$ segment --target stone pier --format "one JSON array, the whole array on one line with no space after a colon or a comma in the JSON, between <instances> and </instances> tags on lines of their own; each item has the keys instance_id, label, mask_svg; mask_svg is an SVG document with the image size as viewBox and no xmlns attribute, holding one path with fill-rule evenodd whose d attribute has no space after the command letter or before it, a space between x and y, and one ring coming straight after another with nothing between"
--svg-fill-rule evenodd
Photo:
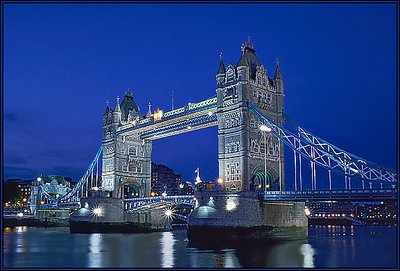
<instances>
[{"instance_id":1,"label":"stone pier","mask_svg":"<svg viewBox=\"0 0 400 271\"><path fill-rule=\"evenodd\" d=\"M140 211L124 212L124 205L122 199L112 198L81 198L81 208L71 215L70 220L70 228L71 232L79 233L82 232L99 232L110 233L114 232L121 233L127 233L148 232L172 230L171 224L172 220L165 216L163 208L152 210Z\"/></svg>"},{"instance_id":2,"label":"stone pier","mask_svg":"<svg viewBox=\"0 0 400 271\"><path fill-rule=\"evenodd\" d=\"M305 202L271 202L259 200L254 193L239 192L235 193L231 192L210 191L195 194L196 200L195 208L188 220L189 227L188 232L189 241L195 241L221 239L263 239L288 240L305 239L308 235L308 221L304 211L305 207Z\"/></svg>"}]
</instances>

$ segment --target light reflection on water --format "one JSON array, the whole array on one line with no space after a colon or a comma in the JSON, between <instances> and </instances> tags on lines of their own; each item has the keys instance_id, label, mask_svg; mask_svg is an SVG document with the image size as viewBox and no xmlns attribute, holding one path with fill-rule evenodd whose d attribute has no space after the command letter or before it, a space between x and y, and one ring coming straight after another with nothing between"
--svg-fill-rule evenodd
<instances>
[{"instance_id":1,"label":"light reflection on water","mask_svg":"<svg viewBox=\"0 0 400 271\"><path fill-rule=\"evenodd\" d=\"M223 244L210 242L199 244L189 244L185 230L169 232L159 232L144 234L70 234L68 228L43 228L21 227L3 229L3 251L5 267L45 267L49 268L70 267L123 267L127 268L154 267L194 268L237 267L304 268L383 267L395 267L397 259L396 250L396 227L371 227L353 226L349 227L335 226L317 226L309 228L309 240L303 240L277 243L265 242L256 242L233 244Z\"/></svg>"},{"instance_id":2,"label":"light reflection on water","mask_svg":"<svg viewBox=\"0 0 400 271\"><path fill-rule=\"evenodd\" d=\"M88 253L89 263L88 263L90 267L101 267L102 257L101 249L102 245L102 237L100 233L94 233L89 236L89 246L90 252Z\"/></svg>"},{"instance_id":3,"label":"light reflection on water","mask_svg":"<svg viewBox=\"0 0 400 271\"><path fill-rule=\"evenodd\" d=\"M166 267L173 267L174 265L174 241L175 243L174 234L171 232L162 232L160 241L161 247L162 260L161 261L161 267L165 268Z\"/></svg>"},{"instance_id":4,"label":"light reflection on water","mask_svg":"<svg viewBox=\"0 0 400 271\"><path fill-rule=\"evenodd\" d=\"M302 244L300 247L301 254L302 254L304 258L303 265L304 268L314 268L314 259L315 251L311 245L309 244Z\"/></svg>"}]
</instances>

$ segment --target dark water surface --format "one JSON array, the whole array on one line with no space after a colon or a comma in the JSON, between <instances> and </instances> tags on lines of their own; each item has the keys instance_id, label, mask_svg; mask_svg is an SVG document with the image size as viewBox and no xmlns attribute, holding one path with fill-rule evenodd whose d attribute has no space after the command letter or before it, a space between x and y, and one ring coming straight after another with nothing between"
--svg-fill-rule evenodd
<instances>
[{"instance_id":1,"label":"dark water surface","mask_svg":"<svg viewBox=\"0 0 400 271\"><path fill-rule=\"evenodd\" d=\"M370 267L395 268L397 263L397 227L369 226L314 226L309 228L309 240L285 242L274 244L267 242L252 244L218 245L210 243L195 246L187 242L186 230L140 234L69 234L69 228L44 228L26 227L4 228L3 233L3 267L38 267L57 268L80 267L193 267L268 267L272 268L291 267L342 268L349 267L366 268Z\"/></svg>"}]
</instances>

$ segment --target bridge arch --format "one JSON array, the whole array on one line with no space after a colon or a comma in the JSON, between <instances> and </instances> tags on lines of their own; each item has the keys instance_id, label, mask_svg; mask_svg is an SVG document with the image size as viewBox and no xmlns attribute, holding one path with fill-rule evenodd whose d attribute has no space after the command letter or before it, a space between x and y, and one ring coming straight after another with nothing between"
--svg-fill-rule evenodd
<instances>
[{"instance_id":1,"label":"bridge arch","mask_svg":"<svg viewBox=\"0 0 400 271\"><path fill-rule=\"evenodd\" d=\"M259 189L263 190L267 187L267 190L274 190L275 186L275 181L278 177L277 173L273 170L274 169L268 168L265 172L264 168L257 168L253 171L253 175L251 179L251 184L255 187L252 189L251 187L251 190L259 190Z\"/></svg>"},{"instance_id":2,"label":"bridge arch","mask_svg":"<svg viewBox=\"0 0 400 271\"><path fill-rule=\"evenodd\" d=\"M125 199L141 197L143 194L143 190L139 183L125 183L123 186L123 196Z\"/></svg>"}]
</instances>

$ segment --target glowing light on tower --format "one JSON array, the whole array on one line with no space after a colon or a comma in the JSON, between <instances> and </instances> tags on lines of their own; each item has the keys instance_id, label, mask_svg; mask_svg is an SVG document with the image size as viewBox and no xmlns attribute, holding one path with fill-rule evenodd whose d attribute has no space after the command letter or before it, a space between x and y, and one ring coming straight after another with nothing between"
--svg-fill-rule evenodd
<instances>
[{"instance_id":1,"label":"glowing light on tower","mask_svg":"<svg viewBox=\"0 0 400 271\"><path fill-rule=\"evenodd\" d=\"M201 182L202 182L200 178L200 173L199 168L198 166L195 172L196 174L197 172L196 182L195 183L197 184Z\"/></svg>"},{"instance_id":2,"label":"glowing light on tower","mask_svg":"<svg viewBox=\"0 0 400 271\"><path fill-rule=\"evenodd\" d=\"M160 109L158 109L154 112L153 117L154 121L158 121L162 119L163 115L163 111Z\"/></svg>"}]
</instances>

